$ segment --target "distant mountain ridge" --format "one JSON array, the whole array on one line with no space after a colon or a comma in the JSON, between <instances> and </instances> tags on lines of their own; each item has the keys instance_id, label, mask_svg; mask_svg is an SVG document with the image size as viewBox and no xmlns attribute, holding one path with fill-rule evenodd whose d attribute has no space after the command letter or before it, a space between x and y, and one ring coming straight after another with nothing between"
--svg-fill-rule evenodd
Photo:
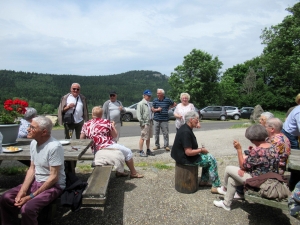
<instances>
[{"instance_id":1,"label":"distant mountain ridge","mask_svg":"<svg viewBox=\"0 0 300 225\"><path fill-rule=\"evenodd\" d=\"M122 102L124 106L128 106L142 100L142 94L145 89L150 89L154 94L153 98L156 97L156 88L163 88L167 93L170 89L168 82L169 77L156 71L130 71L119 74L99 76L62 75L48 74L6 70L0 70L1 90L0 100L2 105L6 99L18 97L19 98L29 101L29 105L36 108L39 113L53 113L58 107L61 97L70 91L70 87L72 83L79 83L81 86L81 92L88 100L89 109L97 105L102 105L109 97L109 90L115 90L118 94L118 99Z\"/></svg>"}]
</instances>

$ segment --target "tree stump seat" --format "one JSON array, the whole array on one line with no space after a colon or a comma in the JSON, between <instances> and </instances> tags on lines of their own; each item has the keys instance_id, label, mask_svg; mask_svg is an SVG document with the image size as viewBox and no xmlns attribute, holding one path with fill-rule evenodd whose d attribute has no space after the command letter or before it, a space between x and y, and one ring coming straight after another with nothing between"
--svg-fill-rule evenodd
<instances>
[{"instance_id":1,"label":"tree stump seat","mask_svg":"<svg viewBox=\"0 0 300 225\"><path fill-rule=\"evenodd\" d=\"M175 171L175 189L179 192L188 194L196 192L198 189L198 166L196 165L186 165L180 164L176 162Z\"/></svg>"}]
</instances>

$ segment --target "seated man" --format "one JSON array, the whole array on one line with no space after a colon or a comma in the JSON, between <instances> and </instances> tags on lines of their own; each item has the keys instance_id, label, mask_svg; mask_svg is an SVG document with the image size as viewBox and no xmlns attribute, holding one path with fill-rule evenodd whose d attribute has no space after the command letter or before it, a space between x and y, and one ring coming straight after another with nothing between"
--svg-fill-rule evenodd
<instances>
[{"instance_id":1,"label":"seated man","mask_svg":"<svg viewBox=\"0 0 300 225\"><path fill-rule=\"evenodd\" d=\"M30 147L31 163L24 180L23 184L9 190L2 195L0 199L0 208L2 224L13 224L10 219L17 218L19 213L22 215L21 222L23 224L33 225L38 224L37 218L40 211L60 195L65 187L65 183L66 179L64 169L64 151L60 143L55 138L51 137L52 123L50 119L42 116L34 117L28 129L28 138L35 139L31 141Z\"/></svg>"},{"instance_id":2,"label":"seated man","mask_svg":"<svg viewBox=\"0 0 300 225\"><path fill-rule=\"evenodd\" d=\"M217 163L215 158L210 154L209 154L207 149L203 147L198 148L197 140L193 132L193 128L199 127L199 116L197 112L193 111L190 111L185 114L185 124L180 127L176 134L174 142L171 153L171 157L178 163L185 165L196 165L202 167L202 171L201 180L198 186L212 186L211 193L216 194L218 193L217 189L221 184L218 173ZM212 180L212 184L208 182Z\"/></svg>"}]
</instances>

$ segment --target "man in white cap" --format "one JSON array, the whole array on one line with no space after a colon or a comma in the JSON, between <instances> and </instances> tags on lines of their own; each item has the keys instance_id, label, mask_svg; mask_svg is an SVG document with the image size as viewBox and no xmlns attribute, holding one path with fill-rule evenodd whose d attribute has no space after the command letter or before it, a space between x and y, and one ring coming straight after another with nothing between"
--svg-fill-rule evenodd
<instances>
[{"instance_id":1,"label":"man in white cap","mask_svg":"<svg viewBox=\"0 0 300 225\"><path fill-rule=\"evenodd\" d=\"M103 114L102 118L105 119L116 122L115 123L115 127L117 131L118 134L116 138L113 139L113 141L117 143L117 142L119 139L120 135L120 131L122 124L122 113L123 115L126 111L123 106L121 102L122 101L117 100L117 92L115 91L110 91L110 99L103 104Z\"/></svg>"},{"instance_id":2,"label":"man in white cap","mask_svg":"<svg viewBox=\"0 0 300 225\"><path fill-rule=\"evenodd\" d=\"M138 103L137 108L137 119L139 120L141 129L141 137L139 142L140 156L142 157L146 157L149 155L153 156L155 155L150 149L150 140L153 136L153 129L152 127L153 123L153 119L151 106L149 102L152 96L152 92L148 89L143 92L143 99ZM145 152L144 153L143 148L144 140L146 140L146 145L147 151Z\"/></svg>"}]
</instances>

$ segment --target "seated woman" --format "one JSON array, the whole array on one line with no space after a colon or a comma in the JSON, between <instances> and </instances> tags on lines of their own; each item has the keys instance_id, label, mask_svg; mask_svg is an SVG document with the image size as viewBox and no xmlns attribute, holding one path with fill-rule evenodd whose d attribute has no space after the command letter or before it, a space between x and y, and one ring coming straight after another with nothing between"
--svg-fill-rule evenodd
<instances>
[{"instance_id":1,"label":"seated woman","mask_svg":"<svg viewBox=\"0 0 300 225\"><path fill-rule=\"evenodd\" d=\"M289 139L282 133L281 132L283 124L281 120L277 118L272 118L267 120L266 125L266 129L268 133L269 138L268 136L267 142L268 142L274 145L276 150L279 155L279 175L283 175L286 170L286 166L288 158L291 152L291 145Z\"/></svg>"},{"instance_id":2,"label":"seated woman","mask_svg":"<svg viewBox=\"0 0 300 225\"><path fill-rule=\"evenodd\" d=\"M224 181L225 181L224 186L217 189L219 194L225 195L224 200L217 201L217 199L213 202L215 206L220 207L230 212L230 206L234 197L236 191L236 187L242 185L249 178L255 177L269 172L273 172L278 173L278 161L279 157L277 152L274 146L266 141L268 134L264 126L256 124L251 126L246 129L245 137L251 141L255 146L250 148L249 149L249 156L244 157L242 152L242 148L239 142L234 140L233 144L237 151L239 164L240 167L234 166L227 166L225 170Z\"/></svg>"},{"instance_id":3,"label":"seated woman","mask_svg":"<svg viewBox=\"0 0 300 225\"><path fill-rule=\"evenodd\" d=\"M24 116L20 121L20 125L19 129L18 138L27 138L28 130L27 132L28 127L32 121L33 118L37 116L37 112L36 109L29 107L27 107Z\"/></svg>"},{"instance_id":4,"label":"seated woman","mask_svg":"<svg viewBox=\"0 0 300 225\"><path fill-rule=\"evenodd\" d=\"M102 119L103 109L97 106L92 109L92 114L93 118L85 123L82 128L80 139L91 138L94 142L94 146L92 146L92 150L95 154L95 158L96 162L98 158L98 154L103 154L101 153L96 154L99 150L106 149L116 150L116 149L121 151L125 158L125 162L128 167L130 171L130 178L141 178L144 176L137 173L136 169L135 169L131 150L122 145L113 142L113 138L117 137L117 131L114 125L114 123L106 119ZM115 175L120 176L128 176L128 174L120 172Z\"/></svg>"},{"instance_id":5,"label":"seated woman","mask_svg":"<svg viewBox=\"0 0 300 225\"><path fill-rule=\"evenodd\" d=\"M198 186L211 186L209 179L212 183L211 193L218 194L217 187L221 186L220 180L218 174L217 163L215 159L212 155L208 153L208 150L203 147L202 148L198 148L197 140L193 132L193 128L199 127L199 116L197 112L193 111L190 111L185 114L185 124L180 127L176 134L174 142L171 153L171 157L178 163L188 165L197 165L202 167L202 171L201 180Z\"/></svg>"},{"instance_id":6,"label":"seated woman","mask_svg":"<svg viewBox=\"0 0 300 225\"><path fill-rule=\"evenodd\" d=\"M264 126L266 126L266 121L271 118L274 118L274 115L272 113L268 112L264 112L260 115L259 122L260 124Z\"/></svg>"}]
</instances>

